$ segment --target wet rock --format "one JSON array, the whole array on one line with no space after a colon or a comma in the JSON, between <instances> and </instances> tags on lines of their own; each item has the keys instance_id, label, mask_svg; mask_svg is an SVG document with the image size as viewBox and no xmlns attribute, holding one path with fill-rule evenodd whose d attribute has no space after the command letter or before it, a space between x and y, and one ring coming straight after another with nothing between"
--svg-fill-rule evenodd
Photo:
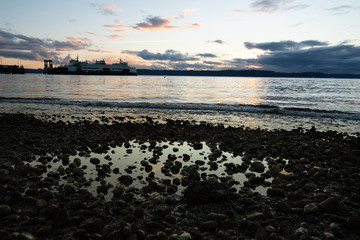
<instances>
[{"instance_id":1,"label":"wet rock","mask_svg":"<svg viewBox=\"0 0 360 240\"><path fill-rule=\"evenodd\" d=\"M200 166L203 166L205 163L205 161L201 160L196 160L195 163L196 164Z\"/></svg>"},{"instance_id":2,"label":"wet rock","mask_svg":"<svg viewBox=\"0 0 360 240\"><path fill-rule=\"evenodd\" d=\"M340 238L342 239L346 237L346 235L343 231L341 226L337 223L331 223L329 226L330 230L334 235L335 237Z\"/></svg>"},{"instance_id":3,"label":"wet rock","mask_svg":"<svg viewBox=\"0 0 360 240\"><path fill-rule=\"evenodd\" d=\"M329 213L336 213L336 210L337 212L339 206L339 202L336 198L332 197L329 197L329 198L323 201L319 204L319 208L324 212Z\"/></svg>"},{"instance_id":4,"label":"wet rock","mask_svg":"<svg viewBox=\"0 0 360 240\"><path fill-rule=\"evenodd\" d=\"M34 235L30 233L26 232L22 233L17 233L16 231L13 235L13 238L11 239L27 240L34 240L36 239Z\"/></svg>"},{"instance_id":5,"label":"wet rock","mask_svg":"<svg viewBox=\"0 0 360 240\"><path fill-rule=\"evenodd\" d=\"M265 168L264 164L262 162L258 161L254 162L252 162L250 166L250 171L252 171L260 173L264 172Z\"/></svg>"},{"instance_id":6,"label":"wet rock","mask_svg":"<svg viewBox=\"0 0 360 240\"><path fill-rule=\"evenodd\" d=\"M74 184L70 183L66 183L64 186L64 189L66 193L71 194L75 193L79 190L78 189Z\"/></svg>"},{"instance_id":7,"label":"wet rock","mask_svg":"<svg viewBox=\"0 0 360 240\"><path fill-rule=\"evenodd\" d=\"M300 237L308 233L308 229L304 227L300 227L296 229L294 234L295 238L296 239L300 239Z\"/></svg>"},{"instance_id":8,"label":"wet rock","mask_svg":"<svg viewBox=\"0 0 360 240\"><path fill-rule=\"evenodd\" d=\"M196 142L196 144L195 142L193 146L194 150L201 150L203 148L203 144L199 142Z\"/></svg>"},{"instance_id":9,"label":"wet rock","mask_svg":"<svg viewBox=\"0 0 360 240\"><path fill-rule=\"evenodd\" d=\"M105 225L105 223L102 219L98 218L90 218L81 223L80 228L82 228L86 230L86 231L91 233L96 232L100 232L98 231L102 230Z\"/></svg>"},{"instance_id":10,"label":"wet rock","mask_svg":"<svg viewBox=\"0 0 360 240\"><path fill-rule=\"evenodd\" d=\"M329 232L323 232L322 237L322 239L327 240L335 240L335 238L333 234Z\"/></svg>"},{"instance_id":11,"label":"wet rock","mask_svg":"<svg viewBox=\"0 0 360 240\"><path fill-rule=\"evenodd\" d=\"M217 162L214 161L210 163L210 170L212 170L216 171L218 169L218 165Z\"/></svg>"},{"instance_id":12,"label":"wet rock","mask_svg":"<svg viewBox=\"0 0 360 240\"><path fill-rule=\"evenodd\" d=\"M184 232L180 234L177 239L180 240L191 240L192 239L191 234L187 232Z\"/></svg>"},{"instance_id":13,"label":"wet rock","mask_svg":"<svg viewBox=\"0 0 360 240\"><path fill-rule=\"evenodd\" d=\"M285 191L283 189L279 188L268 188L267 191L267 195L271 197L273 197L284 198L285 196Z\"/></svg>"},{"instance_id":14,"label":"wet rock","mask_svg":"<svg viewBox=\"0 0 360 240\"><path fill-rule=\"evenodd\" d=\"M133 180L131 176L129 175L123 175L119 177L118 180L123 184L126 186L128 186L132 184Z\"/></svg>"},{"instance_id":15,"label":"wet rock","mask_svg":"<svg viewBox=\"0 0 360 240\"><path fill-rule=\"evenodd\" d=\"M145 166L145 171L147 172L151 172L153 169L152 165L149 164Z\"/></svg>"},{"instance_id":16,"label":"wet rock","mask_svg":"<svg viewBox=\"0 0 360 240\"><path fill-rule=\"evenodd\" d=\"M309 214L314 215L316 216L320 214L320 210L316 204L314 203L309 203L311 204L306 204L308 205L304 206L304 210L303 208L305 214Z\"/></svg>"},{"instance_id":17,"label":"wet rock","mask_svg":"<svg viewBox=\"0 0 360 240\"><path fill-rule=\"evenodd\" d=\"M357 234L360 235L360 216L356 216L352 217L349 217L347 220L347 225L348 229Z\"/></svg>"},{"instance_id":18,"label":"wet rock","mask_svg":"<svg viewBox=\"0 0 360 240\"><path fill-rule=\"evenodd\" d=\"M184 153L183 155L183 159L185 162L190 160L190 155Z\"/></svg>"},{"instance_id":19,"label":"wet rock","mask_svg":"<svg viewBox=\"0 0 360 240\"><path fill-rule=\"evenodd\" d=\"M95 165L100 164L100 160L97 158L90 158L90 163L91 163Z\"/></svg>"},{"instance_id":20,"label":"wet rock","mask_svg":"<svg viewBox=\"0 0 360 240\"><path fill-rule=\"evenodd\" d=\"M144 217L145 211L142 207L138 207L134 209L133 214L137 219L142 219Z\"/></svg>"},{"instance_id":21,"label":"wet rock","mask_svg":"<svg viewBox=\"0 0 360 240\"><path fill-rule=\"evenodd\" d=\"M113 189L113 193L114 197L119 197L125 192L125 188L127 188L122 184L117 184L115 188Z\"/></svg>"},{"instance_id":22,"label":"wet rock","mask_svg":"<svg viewBox=\"0 0 360 240\"><path fill-rule=\"evenodd\" d=\"M10 206L3 204L1 205L0 206L0 216L6 216L10 214L11 213L11 209Z\"/></svg>"},{"instance_id":23,"label":"wet rock","mask_svg":"<svg viewBox=\"0 0 360 240\"><path fill-rule=\"evenodd\" d=\"M215 232L217 230L218 226L217 222L213 220L208 221L202 222L201 222L199 226L200 231L205 232Z\"/></svg>"},{"instance_id":24,"label":"wet rock","mask_svg":"<svg viewBox=\"0 0 360 240\"><path fill-rule=\"evenodd\" d=\"M172 165L170 168L170 171L174 174L178 174L180 171L180 167L176 165Z\"/></svg>"},{"instance_id":25,"label":"wet rock","mask_svg":"<svg viewBox=\"0 0 360 240\"><path fill-rule=\"evenodd\" d=\"M209 180L191 183L185 190L184 193L184 197L187 202L195 204L203 204L210 203L223 202L229 200L229 190L226 184L222 183L220 183L215 179L211 179Z\"/></svg>"}]
</instances>

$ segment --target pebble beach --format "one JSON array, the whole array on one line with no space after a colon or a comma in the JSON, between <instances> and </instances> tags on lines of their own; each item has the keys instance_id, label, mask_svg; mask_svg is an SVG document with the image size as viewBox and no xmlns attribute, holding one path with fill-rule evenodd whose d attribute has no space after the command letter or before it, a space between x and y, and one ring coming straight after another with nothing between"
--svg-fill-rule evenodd
<instances>
[{"instance_id":1,"label":"pebble beach","mask_svg":"<svg viewBox=\"0 0 360 240\"><path fill-rule=\"evenodd\" d=\"M15 113L1 113L0 118L0 239L232 239L360 239L360 207L360 143L359 136L333 131L319 131L315 128L286 130L279 129L271 130L256 129L182 120L155 121L150 117L128 121L125 117L105 117L95 120L78 118L72 121L61 120L58 116Z\"/></svg>"}]
</instances>

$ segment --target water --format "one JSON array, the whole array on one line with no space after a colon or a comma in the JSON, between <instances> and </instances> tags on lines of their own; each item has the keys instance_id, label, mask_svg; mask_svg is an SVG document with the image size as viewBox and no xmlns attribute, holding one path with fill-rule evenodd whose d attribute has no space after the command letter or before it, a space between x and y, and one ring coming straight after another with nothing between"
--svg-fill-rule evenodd
<instances>
[{"instance_id":1,"label":"water","mask_svg":"<svg viewBox=\"0 0 360 240\"><path fill-rule=\"evenodd\" d=\"M130 77L118 76L80 76L29 74L23 75L1 75L0 77L0 112L24 112L40 114L42 113L95 118L101 115L114 116L128 116L138 118L145 115L161 120L169 118L186 120L205 121L217 124L275 129L275 128L290 129L301 127L308 128L314 126L321 130L332 130L350 133L360 132L360 79L324 79L302 78L263 78L231 77L145 76Z\"/></svg>"}]
</instances>

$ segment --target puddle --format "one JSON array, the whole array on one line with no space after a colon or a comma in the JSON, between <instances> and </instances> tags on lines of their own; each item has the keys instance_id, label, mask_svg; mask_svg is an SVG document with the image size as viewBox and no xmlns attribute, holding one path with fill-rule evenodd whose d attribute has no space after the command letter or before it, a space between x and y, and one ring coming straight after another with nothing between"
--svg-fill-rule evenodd
<instances>
[{"instance_id":1,"label":"puddle","mask_svg":"<svg viewBox=\"0 0 360 240\"><path fill-rule=\"evenodd\" d=\"M215 160L213 156L212 152L209 146L202 142L202 149L196 150L193 146L186 142L157 142L155 147L148 142L144 143L140 143L136 141L132 141L127 144L110 148L107 152L102 154L91 152L90 154L78 153L74 156L69 156L68 161L62 161L58 156L52 157L51 162L41 163L39 159L30 163L31 166L42 165L46 165L47 172L43 174L42 178L56 174L60 174L60 185L69 182L74 182L76 178L72 176L70 169L76 167L82 169L84 177L81 182L82 188L87 188L92 194L96 195L98 187L105 184L109 185L107 193L105 192L106 198L112 198L112 190L119 182L120 176L131 175L133 182L128 186L140 189L148 185L146 178L152 176L155 182L169 184L169 182L177 186L176 194L181 194L185 187L180 184L183 177L181 170L192 165L197 165L199 174L203 177L217 176L220 181L231 181L232 187L238 191L244 186L244 182L248 180L253 174L253 179L263 174L261 173L250 171L250 167L245 167L243 172L233 171L228 171L233 167L239 167L243 162L242 157L226 152L221 152ZM266 191L272 179L266 175L265 184L261 183L256 185L252 190L266 196ZM175 165L181 165L180 171L173 174L170 170L164 171L164 165L169 165L169 163ZM264 168L264 173L268 171L267 161L262 161ZM103 173L99 178L99 172ZM91 163L91 161L96 162L96 164ZM217 165L217 169L212 168Z\"/></svg>"}]
</instances>

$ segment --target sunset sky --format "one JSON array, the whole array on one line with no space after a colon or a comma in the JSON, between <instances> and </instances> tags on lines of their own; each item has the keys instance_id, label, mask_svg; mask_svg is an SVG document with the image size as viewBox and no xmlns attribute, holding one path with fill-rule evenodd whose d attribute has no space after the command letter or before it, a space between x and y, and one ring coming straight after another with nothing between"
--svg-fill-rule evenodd
<instances>
[{"instance_id":1,"label":"sunset sky","mask_svg":"<svg viewBox=\"0 0 360 240\"><path fill-rule=\"evenodd\" d=\"M1 2L0 15L0 58L2 64L20 64L27 68L43 68L43 59L53 59L56 64L66 64L70 58L92 61L104 59L109 63L118 62L119 58L138 68L159 69L193 69L197 70L246 69L251 68L290 72L360 73L360 0L354 0L233 0L214 1L204 0L152 0L117 1L113 0L96 1L74 0L51 1L35 0L5 0Z\"/></svg>"}]
</instances>

